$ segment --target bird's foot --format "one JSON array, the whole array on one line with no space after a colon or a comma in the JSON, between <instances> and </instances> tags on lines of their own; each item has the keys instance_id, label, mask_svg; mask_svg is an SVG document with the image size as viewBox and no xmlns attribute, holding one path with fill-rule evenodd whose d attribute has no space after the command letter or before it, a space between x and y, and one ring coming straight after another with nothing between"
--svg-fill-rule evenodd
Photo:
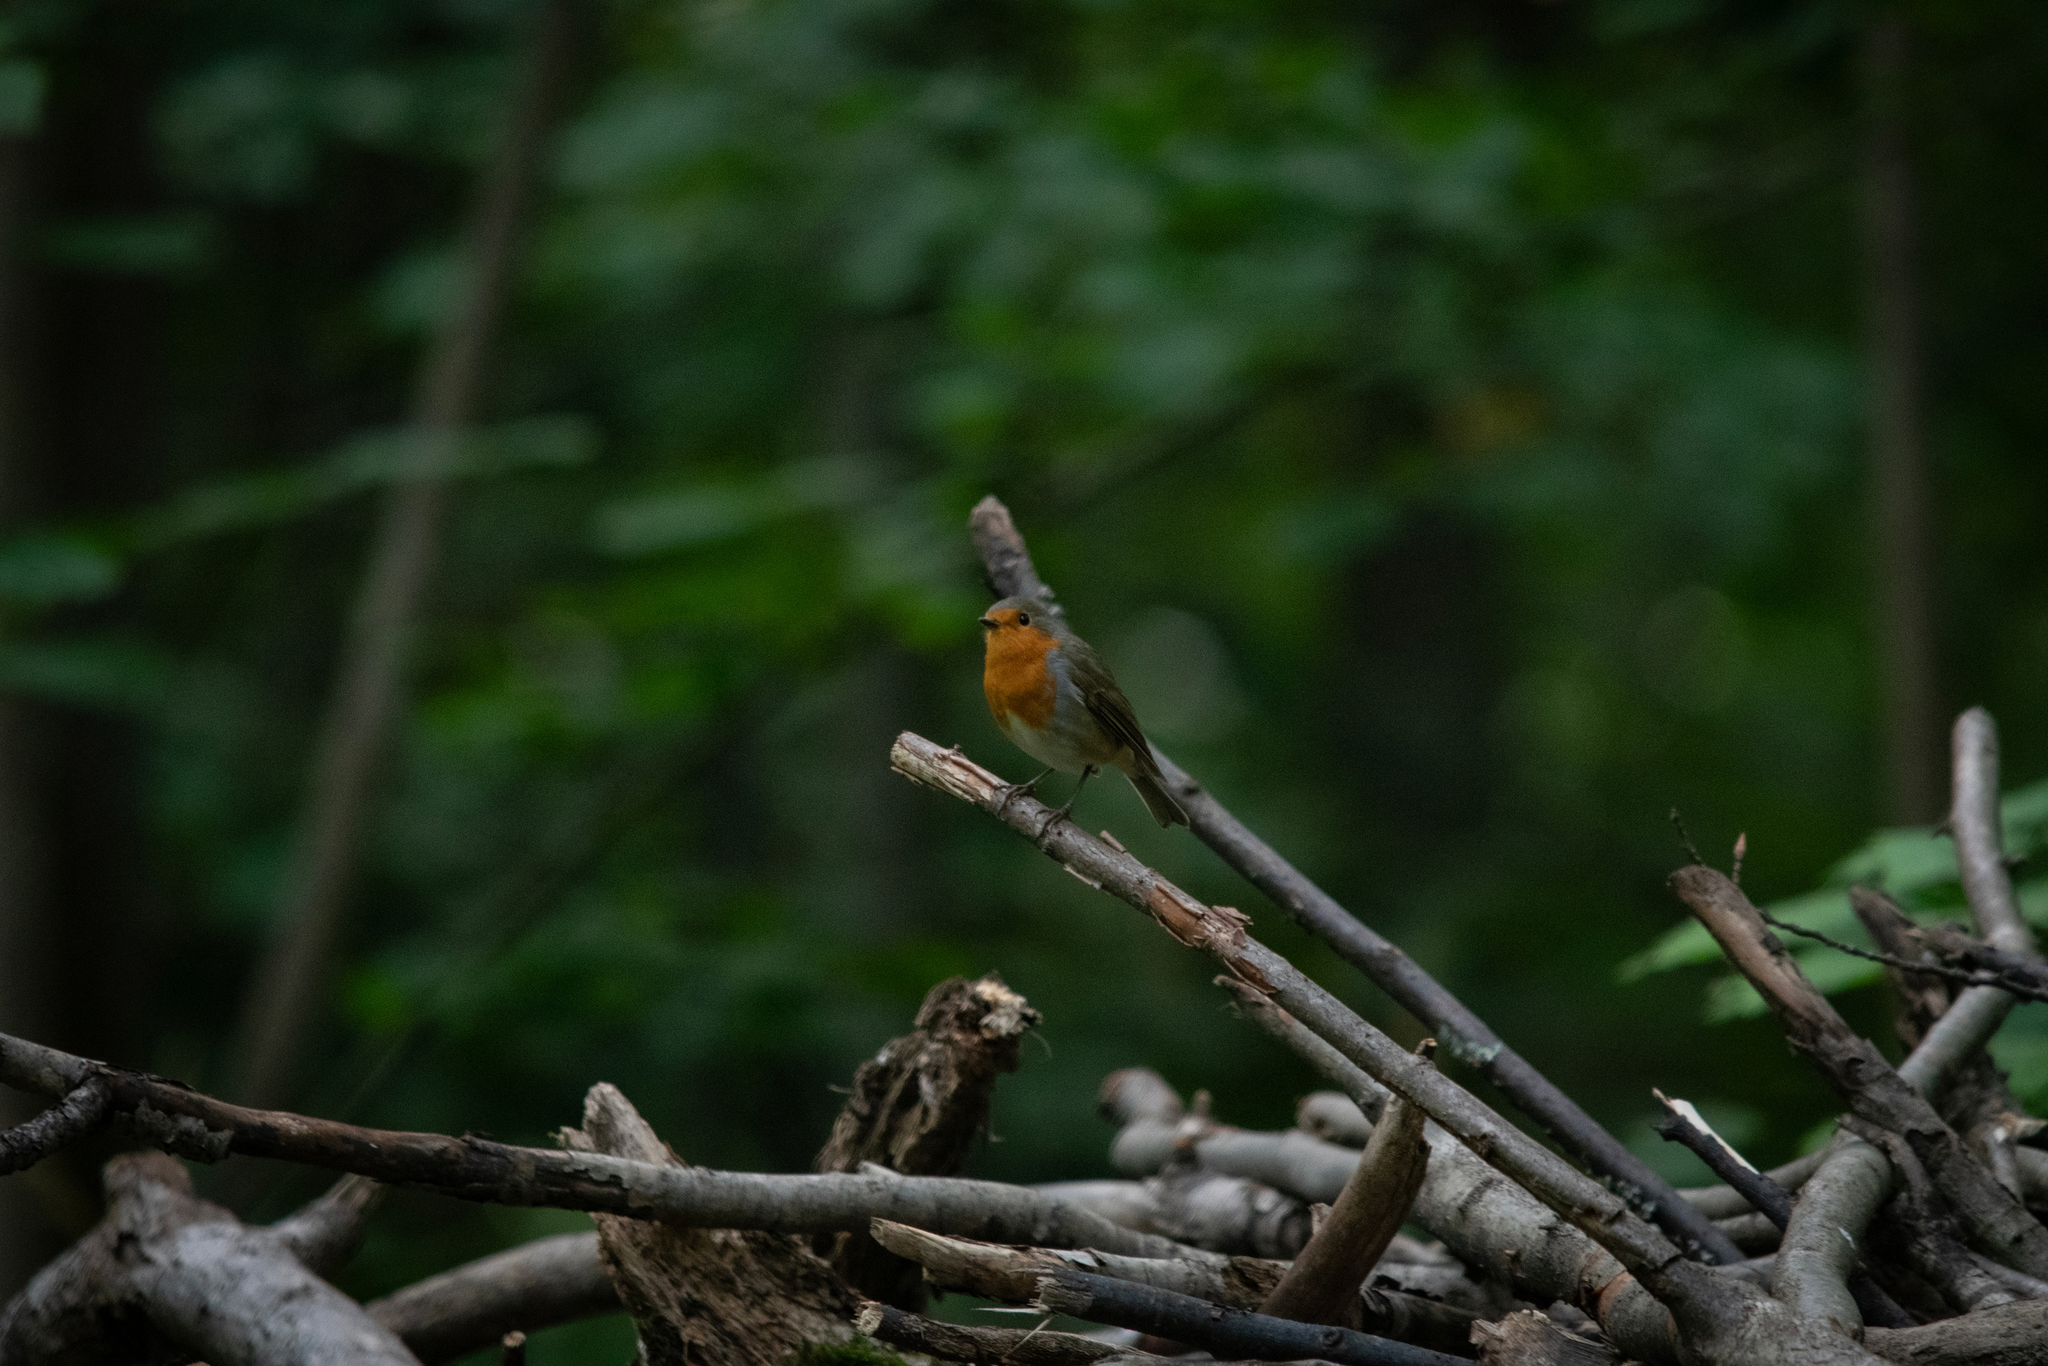
<instances>
[{"instance_id":1,"label":"bird's foot","mask_svg":"<svg viewBox=\"0 0 2048 1366\"><path fill-rule=\"evenodd\" d=\"M994 814L1000 817L1004 815L1009 804L1020 796L1026 797L1035 796L1035 787L1054 770L1049 767L1027 782L1003 784L1000 790L1002 795Z\"/></svg>"},{"instance_id":2,"label":"bird's foot","mask_svg":"<svg viewBox=\"0 0 2048 1366\"><path fill-rule=\"evenodd\" d=\"M1040 826L1035 838L1036 842L1042 844L1050 830L1062 822L1071 823L1070 815L1074 802L1071 797L1066 804L1058 808L1051 810Z\"/></svg>"}]
</instances>

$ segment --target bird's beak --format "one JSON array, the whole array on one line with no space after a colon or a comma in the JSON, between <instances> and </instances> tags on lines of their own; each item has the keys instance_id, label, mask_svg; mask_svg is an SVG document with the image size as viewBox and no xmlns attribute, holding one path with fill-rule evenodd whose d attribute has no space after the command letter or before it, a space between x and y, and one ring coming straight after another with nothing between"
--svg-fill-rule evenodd
<instances>
[{"instance_id":1,"label":"bird's beak","mask_svg":"<svg viewBox=\"0 0 2048 1366\"><path fill-rule=\"evenodd\" d=\"M992 617L984 615L978 619L981 626L986 629L995 629L999 624Z\"/></svg>"}]
</instances>

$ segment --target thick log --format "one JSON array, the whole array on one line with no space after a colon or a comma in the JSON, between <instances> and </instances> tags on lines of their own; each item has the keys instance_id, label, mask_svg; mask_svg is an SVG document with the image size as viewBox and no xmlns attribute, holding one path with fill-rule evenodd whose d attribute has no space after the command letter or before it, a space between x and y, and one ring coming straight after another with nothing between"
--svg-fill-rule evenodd
<instances>
[{"instance_id":1,"label":"thick log","mask_svg":"<svg viewBox=\"0 0 2048 1366\"><path fill-rule=\"evenodd\" d=\"M941 982L928 993L909 1034L890 1041L856 1071L851 1091L813 1168L820 1172L857 1172L868 1162L911 1175L950 1176L958 1174L974 1144L984 1136L994 1086L999 1075L1016 1070L1021 1038L1040 1021L1040 1013L994 976L974 980L958 977ZM862 1229L822 1238L819 1250L859 1293L911 1311L924 1307L923 1283L917 1267L880 1250Z\"/></svg>"},{"instance_id":2,"label":"thick log","mask_svg":"<svg viewBox=\"0 0 2048 1366\"><path fill-rule=\"evenodd\" d=\"M645 1366L684 1366L712 1361L733 1366L780 1366L809 1343L843 1341L859 1298L802 1239L781 1233L692 1227L596 1214L602 1261L621 1302L635 1322ZM601 1082L587 1096L583 1129L562 1132L565 1146L655 1164L684 1166L617 1089Z\"/></svg>"},{"instance_id":3,"label":"thick log","mask_svg":"<svg viewBox=\"0 0 2048 1366\"><path fill-rule=\"evenodd\" d=\"M1865 1345L1882 1358L1908 1366L2048 1366L2048 1300L2025 1300L1914 1328L1892 1330L1872 1328L1865 1332Z\"/></svg>"},{"instance_id":4,"label":"thick log","mask_svg":"<svg viewBox=\"0 0 2048 1366\"><path fill-rule=\"evenodd\" d=\"M97 1228L40 1272L0 1316L0 1363L11 1366L161 1358L167 1353L226 1366L418 1366L401 1341L294 1256L294 1240L272 1228L244 1227L228 1211L195 1198L188 1170L167 1155L151 1152L115 1157L104 1170L110 1210Z\"/></svg>"}]
</instances>

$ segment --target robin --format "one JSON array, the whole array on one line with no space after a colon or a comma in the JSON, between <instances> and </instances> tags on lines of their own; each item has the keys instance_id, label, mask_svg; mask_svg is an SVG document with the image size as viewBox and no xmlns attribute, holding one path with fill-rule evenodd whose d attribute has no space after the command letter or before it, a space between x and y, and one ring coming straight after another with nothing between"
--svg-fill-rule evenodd
<instances>
[{"instance_id":1,"label":"robin","mask_svg":"<svg viewBox=\"0 0 2048 1366\"><path fill-rule=\"evenodd\" d=\"M1138 724L1131 705L1093 649L1070 630L1061 615L1033 597L1011 597L998 602L979 619L985 633L984 691L996 724L1022 751L1050 767L1011 793L1028 793L1053 769L1082 775L1073 797L1099 768L1110 765L1122 771L1161 827L1189 824L1185 811L1165 787L1164 777ZM1067 816L1075 802L1072 797L1053 819Z\"/></svg>"}]
</instances>

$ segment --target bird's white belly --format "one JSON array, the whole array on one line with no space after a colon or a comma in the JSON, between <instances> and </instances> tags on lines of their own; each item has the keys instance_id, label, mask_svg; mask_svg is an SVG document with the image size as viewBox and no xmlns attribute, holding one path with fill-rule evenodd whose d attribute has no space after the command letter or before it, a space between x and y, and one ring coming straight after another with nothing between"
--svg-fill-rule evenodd
<instances>
[{"instance_id":1,"label":"bird's white belly","mask_svg":"<svg viewBox=\"0 0 2048 1366\"><path fill-rule=\"evenodd\" d=\"M1061 688L1052 715L1044 727L1034 730L1011 713L1005 712L1001 718L1002 729L1008 738L1029 756L1060 772L1079 773L1089 766L1099 767L1116 761L1122 751L1106 752L1100 728L1079 698L1068 689Z\"/></svg>"}]
</instances>

